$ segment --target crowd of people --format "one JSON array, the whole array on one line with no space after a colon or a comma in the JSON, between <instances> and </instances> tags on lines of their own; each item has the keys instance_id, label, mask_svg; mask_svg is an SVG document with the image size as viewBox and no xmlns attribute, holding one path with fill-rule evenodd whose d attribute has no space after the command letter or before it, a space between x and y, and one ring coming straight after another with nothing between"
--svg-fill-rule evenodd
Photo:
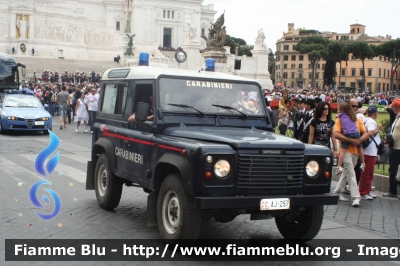
<instances>
[{"instance_id":1,"label":"crowd of people","mask_svg":"<svg viewBox=\"0 0 400 266\"><path fill-rule=\"evenodd\" d=\"M52 116L59 115L59 122L60 130L67 128L67 124L71 124L72 122L76 122L76 127L75 131L79 132L80 125L83 124L83 131L93 133L93 125L95 121L98 107L98 102L100 91L100 84L92 82L93 83L84 82L81 84L78 83L56 82L47 81L43 80L42 82L29 82L26 87L21 85L21 90L25 90L27 94L32 94L40 100L43 105L48 105L48 111ZM87 125L91 126L88 131Z\"/></svg>"},{"instance_id":2,"label":"crowd of people","mask_svg":"<svg viewBox=\"0 0 400 266\"><path fill-rule=\"evenodd\" d=\"M67 83L76 83L80 84L84 82L97 83L101 82L101 78L104 72L97 72L93 71L91 72L77 71L74 73L69 73L66 69L64 73L59 73L58 71L44 70L41 74L34 72L33 76L29 78L29 82L34 84L47 83L58 83L62 82Z\"/></svg>"},{"instance_id":3,"label":"crowd of people","mask_svg":"<svg viewBox=\"0 0 400 266\"><path fill-rule=\"evenodd\" d=\"M382 197L398 197L396 176L400 163L400 123L396 123L400 116L400 98L381 94L367 95L369 94L331 93L320 91L314 91L310 92L304 91L296 93L284 90L280 92L265 92L265 99L268 105L275 99L279 100L278 115L278 123L275 128L275 132L286 136L295 138L305 143L327 146L331 150L337 164L335 175L341 175L333 193L338 195L340 201L349 201L341 193L351 194L352 206L356 207L360 205L361 200L373 200L376 196L373 192L372 182L374 174L374 168L377 156L382 154L383 144L379 134L383 127L376 122L379 112L375 104L386 105L386 110L390 115L390 122L387 131L392 142L389 146L389 163L390 185L389 192L383 194ZM332 119L332 103L338 103L338 112L336 119ZM368 104L368 108L362 108L362 104Z\"/></svg>"}]
</instances>

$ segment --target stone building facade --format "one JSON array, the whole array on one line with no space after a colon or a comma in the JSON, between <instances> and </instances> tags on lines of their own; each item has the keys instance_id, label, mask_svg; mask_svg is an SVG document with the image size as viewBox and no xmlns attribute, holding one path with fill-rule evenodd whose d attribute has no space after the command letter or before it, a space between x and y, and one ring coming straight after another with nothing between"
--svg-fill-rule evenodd
<instances>
[{"instance_id":1,"label":"stone building facade","mask_svg":"<svg viewBox=\"0 0 400 266\"><path fill-rule=\"evenodd\" d=\"M295 46L301 39L314 34L313 32L303 31L300 29L295 29L293 23L288 23L288 31L283 33L282 37L276 42L276 50L275 57L276 55L275 76L275 84L281 83L283 86L292 88L301 87L307 87L311 82L311 74L312 70L307 55L303 55L294 49ZM325 61L320 61L316 67L316 87L320 89L323 85L323 70L325 65ZM324 32L320 36L330 39L332 35L328 32Z\"/></svg>"},{"instance_id":2,"label":"stone building facade","mask_svg":"<svg viewBox=\"0 0 400 266\"><path fill-rule=\"evenodd\" d=\"M159 46L164 46L177 48L182 45L188 32L187 21L190 20L198 29L202 29L207 33L209 24L214 21L215 12L212 4L202 5L203 0L69 0L65 1L57 0L0 0L0 52L10 53L14 46L16 56L31 55L34 47L36 57L107 61L112 59L118 54L123 52L125 30L128 25L131 29L129 33L136 34L134 41L138 51L144 51L154 55ZM205 46L200 36L202 31L197 33L198 42ZM27 51L20 50L23 43Z\"/></svg>"},{"instance_id":3,"label":"stone building facade","mask_svg":"<svg viewBox=\"0 0 400 266\"><path fill-rule=\"evenodd\" d=\"M311 74L312 70L306 54L302 55L293 48L303 38L317 34L332 41L346 42L347 43L354 41L364 41L370 44L379 45L387 41L391 40L391 36L367 36L365 26L361 24L352 24L348 33L316 32L298 29L295 29L293 23L288 23L288 31L276 42L276 61L275 84L282 83L282 86L294 88L299 87L307 87L311 82ZM380 56L365 60L365 73L366 75L365 88L362 88L362 62L354 58L351 53L349 56L347 71L345 62L337 63L336 68L337 75L335 81L337 86L344 87L351 87L358 91L364 91L367 87L369 92L386 92L390 91L390 79L391 59ZM324 88L323 76L325 61L321 60L316 67L316 88ZM396 90L400 90L400 76L397 70L394 82L394 86Z\"/></svg>"}]
</instances>

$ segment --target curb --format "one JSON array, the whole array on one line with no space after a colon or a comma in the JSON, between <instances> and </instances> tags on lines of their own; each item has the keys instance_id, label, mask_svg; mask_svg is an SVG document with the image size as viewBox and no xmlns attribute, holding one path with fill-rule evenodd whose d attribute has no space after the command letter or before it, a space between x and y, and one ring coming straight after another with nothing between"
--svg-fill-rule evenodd
<instances>
[{"instance_id":1,"label":"curb","mask_svg":"<svg viewBox=\"0 0 400 266\"><path fill-rule=\"evenodd\" d=\"M389 190L389 176L374 174L373 180L372 182L372 186L375 186L375 190L386 192ZM339 179L341 174L336 175L334 174L336 170L337 167L333 167L332 176L332 181L336 181L336 183Z\"/></svg>"}]
</instances>

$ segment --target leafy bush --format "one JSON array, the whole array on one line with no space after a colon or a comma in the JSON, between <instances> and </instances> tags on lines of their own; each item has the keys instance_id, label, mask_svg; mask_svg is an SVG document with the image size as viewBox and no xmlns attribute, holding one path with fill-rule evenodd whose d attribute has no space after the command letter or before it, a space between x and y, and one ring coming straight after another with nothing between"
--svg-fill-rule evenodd
<instances>
[{"instance_id":1,"label":"leafy bush","mask_svg":"<svg viewBox=\"0 0 400 266\"><path fill-rule=\"evenodd\" d=\"M386 112L385 107L388 107L384 105L380 105L374 104L374 107L375 105L378 109L378 113L384 113ZM363 107L366 111L370 105L366 104L363 104L362 108Z\"/></svg>"},{"instance_id":2,"label":"leafy bush","mask_svg":"<svg viewBox=\"0 0 400 266\"><path fill-rule=\"evenodd\" d=\"M388 131L388 127L390 123L390 119L383 119L385 120L381 120L380 125L381 123L382 129L380 135L383 136L384 134L388 134L387 129Z\"/></svg>"}]
</instances>

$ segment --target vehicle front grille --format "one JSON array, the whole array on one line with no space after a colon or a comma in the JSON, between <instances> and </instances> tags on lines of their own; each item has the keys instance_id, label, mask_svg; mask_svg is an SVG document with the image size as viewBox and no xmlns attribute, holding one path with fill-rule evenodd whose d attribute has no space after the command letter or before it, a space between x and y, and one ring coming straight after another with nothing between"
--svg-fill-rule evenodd
<instances>
[{"instance_id":1,"label":"vehicle front grille","mask_svg":"<svg viewBox=\"0 0 400 266\"><path fill-rule=\"evenodd\" d=\"M250 189L249 192L253 189L255 193L263 191L260 189L266 189L271 192L297 188L301 188L302 184L304 167L304 155L302 154L267 155L239 154L238 173L238 189Z\"/></svg>"},{"instance_id":2,"label":"vehicle front grille","mask_svg":"<svg viewBox=\"0 0 400 266\"><path fill-rule=\"evenodd\" d=\"M28 127L31 127L33 125L34 121L33 119L26 119L26 120Z\"/></svg>"}]
</instances>

